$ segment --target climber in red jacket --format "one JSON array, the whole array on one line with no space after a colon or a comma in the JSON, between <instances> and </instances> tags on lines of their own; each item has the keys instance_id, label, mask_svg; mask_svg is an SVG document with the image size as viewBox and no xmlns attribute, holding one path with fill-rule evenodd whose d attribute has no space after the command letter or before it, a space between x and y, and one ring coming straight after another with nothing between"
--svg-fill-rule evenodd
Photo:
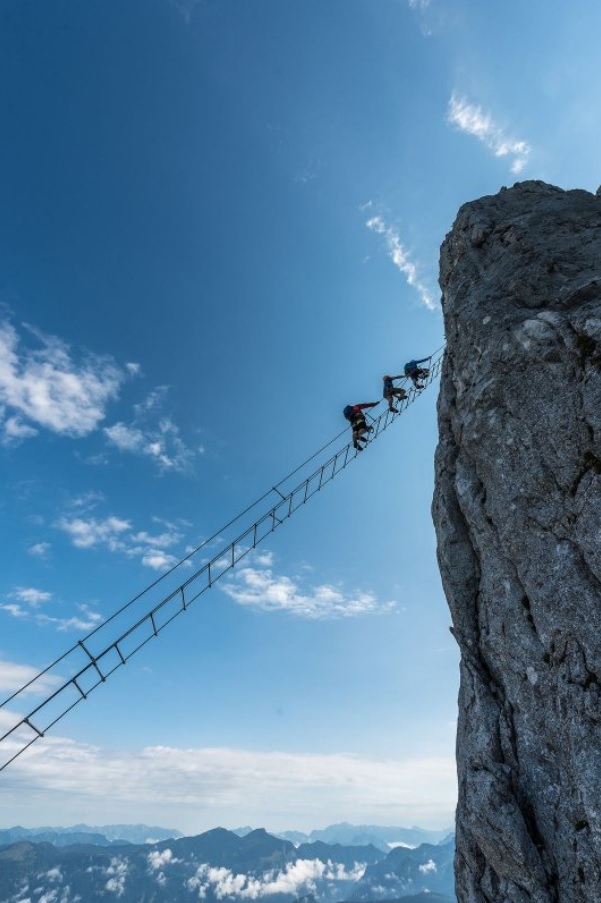
<instances>
[{"instance_id":1,"label":"climber in red jacket","mask_svg":"<svg viewBox=\"0 0 601 903\"><path fill-rule=\"evenodd\" d=\"M360 442L368 443L364 433L373 431L373 427L367 424L364 412L365 409L377 406L379 402L372 403L364 403L352 405L348 405L344 408L343 413L347 420L351 423L353 446L356 450L361 451L365 447L360 444Z\"/></svg>"}]
</instances>

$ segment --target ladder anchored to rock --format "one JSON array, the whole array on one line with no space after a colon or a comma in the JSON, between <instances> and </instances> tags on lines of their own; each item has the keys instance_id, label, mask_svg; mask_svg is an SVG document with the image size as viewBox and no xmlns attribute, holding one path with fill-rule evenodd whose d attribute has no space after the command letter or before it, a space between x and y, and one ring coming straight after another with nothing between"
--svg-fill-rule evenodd
<instances>
[{"instance_id":1,"label":"ladder anchored to rock","mask_svg":"<svg viewBox=\"0 0 601 903\"><path fill-rule=\"evenodd\" d=\"M346 428L201 545L123 606L0 704L3 726L14 717L14 722L0 738L0 772L36 741L41 738L75 707L182 613L315 495L358 456L351 443L344 445L291 489L285 489L292 477L305 470L346 433ZM192 563L192 559L245 516L252 517L252 523L207 560L192 574L169 591L165 591L169 580L173 581L178 571ZM370 444L407 410L423 390L411 388L407 397L400 402L397 414L386 410L372 420ZM425 388L439 376L444 352L440 348L431 361L429 374L423 381ZM36 694L45 697L24 716L14 710L26 696ZM262 503L269 505L263 513L250 514ZM67 669L73 675L65 679L60 673Z\"/></svg>"}]
</instances>

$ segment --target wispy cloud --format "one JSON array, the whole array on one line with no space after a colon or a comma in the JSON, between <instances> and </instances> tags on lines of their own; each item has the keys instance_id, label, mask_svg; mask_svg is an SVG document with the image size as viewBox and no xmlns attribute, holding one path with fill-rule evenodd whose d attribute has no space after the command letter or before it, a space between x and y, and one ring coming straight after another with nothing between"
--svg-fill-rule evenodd
<instances>
[{"instance_id":1,"label":"wispy cloud","mask_svg":"<svg viewBox=\"0 0 601 903\"><path fill-rule=\"evenodd\" d=\"M102 616L85 604L77 604L76 608L78 612L76 616L61 617L39 610L41 606L45 606L53 600L53 593L32 588L18 587L6 595L6 599L14 601L0 602L0 609L15 618L31 620L42 625L50 625L59 631L76 630L89 630L96 626L102 620Z\"/></svg>"},{"instance_id":2,"label":"wispy cloud","mask_svg":"<svg viewBox=\"0 0 601 903\"><path fill-rule=\"evenodd\" d=\"M48 557L51 548L51 544L48 542L39 542L34 544L27 549L28 552L31 556L43 559Z\"/></svg>"},{"instance_id":3,"label":"wispy cloud","mask_svg":"<svg viewBox=\"0 0 601 903\"><path fill-rule=\"evenodd\" d=\"M180 559L166 551L182 541L182 533L170 524L168 529L154 535L146 531L136 531L129 520L112 515L102 518L90 515L80 515L74 516L67 514L59 518L54 526L69 536L74 547L82 549L103 548L114 553L120 553L129 558L137 558L146 566L156 570L163 570L172 567Z\"/></svg>"},{"instance_id":4,"label":"wispy cloud","mask_svg":"<svg viewBox=\"0 0 601 903\"><path fill-rule=\"evenodd\" d=\"M206 5L206 0L169 0L172 4L179 12L182 16L186 24L188 25L192 22L195 12Z\"/></svg>"},{"instance_id":5,"label":"wispy cloud","mask_svg":"<svg viewBox=\"0 0 601 903\"><path fill-rule=\"evenodd\" d=\"M30 613L27 609L20 605L16 603L0 603L0 610L5 611L13 617L18 618L27 618Z\"/></svg>"},{"instance_id":6,"label":"wispy cloud","mask_svg":"<svg viewBox=\"0 0 601 903\"><path fill-rule=\"evenodd\" d=\"M188 448L181 438L178 428L169 417L161 415L168 387L162 386L151 392L143 402L134 406L134 419L128 423L120 421L104 429L104 433L110 444L121 451L148 457L155 462L161 472L173 471L182 472L189 471L194 457L194 452Z\"/></svg>"},{"instance_id":7,"label":"wispy cloud","mask_svg":"<svg viewBox=\"0 0 601 903\"><path fill-rule=\"evenodd\" d=\"M12 662L0 657L0 694L9 694L19 689L33 680L39 673L39 668L31 666ZM34 693L44 693L53 688L62 680L56 676L44 675L35 682L27 692Z\"/></svg>"},{"instance_id":8,"label":"wispy cloud","mask_svg":"<svg viewBox=\"0 0 601 903\"><path fill-rule=\"evenodd\" d=\"M0 323L0 444L15 445L35 436L43 429L80 439L97 429L106 416L109 403L117 399L124 380L141 374L139 363L129 362L121 369L112 358L85 352L76 357L68 345L56 336L44 334L33 326L24 324L24 329L37 343L35 347L27 347L11 322L4 320ZM167 387L161 386L151 392L143 402L134 406L134 418L132 422L119 421L104 429L105 436L111 445L122 451L146 456L153 460L161 471L188 471L195 454L185 444L171 418L162 413ZM102 460L96 455L92 460Z\"/></svg>"},{"instance_id":9,"label":"wispy cloud","mask_svg":"<svg viewBox=\"0 0 601 903\"><path fill-rule=\"evenodd\" d=\"M70 536L74 546L78 548L91 548L98 545L105 546L111 551L123 551L125 546L121 538L123 533L131 529L131 522L112 516L102 519L77 517L73 518L62 517L57 522L56 526Z\"/></svg>"},{"instance_id":10,"label":"wispy cloud","mask_svg":"<svg viewBox=\"0 0 601 903\"><path fill-rule=\"evenodd\" d=\"M93 611L89 606L84 603L79 603L76 607L80 614L64 618L56 617L41 613L35 616L35 620L41 624L47 624L56 628L58 631L63 632L72 630L88 632L100 624L104 617L98 612Z\"/></svg>"},{"instance_id":11,"label":"wispy cloud","mask_svg":"<svg viewBox=\"0 0 601 903\"><path fill-rule=\"evenodd\" d=\"M435 309L436 305L430 291L423 281L419 278L417 266L411 260L408 252L402 244L398 230L394 227L386 224L381 216L374 216L368 220L366 224L369 229L377 234L382 235L385 241L389 256L394 264L405 276L408 284L417 291L423 303L431 310Z\"/></svg>"},{"instance_id":12,"label":"wispy cloud","mask_svg":"<svg viewBox=\"0 0 601 903\"><path fill-rule=\"evenodd\" d=\"M384 816L390 823L428 823L443 826L451 821L456 797L456 770L454 756L379 760L344 754L310 754L223 748L187 748L159 746L130 750L103 749L48 735L8 768L3 783L3 811L5 820L35 821L41 811L58 813L59 806L63 822L78 822L111 798L113 820L131 820L132 811L142 820L158 819L198 833L200 811L206 829L220 825L259 824L270 830L265 821L265 799L271 800L269 818L273 826L287 827L290 823L309 828L321 822L325 810L332 821L357 821L377 824Z\"/></svg>"},{"instance_id":13,"label":"wispy cloud","mask_svg":"<svg viewBox=\"0 0 601 903\"><path fill-rule=\"evenodd\" d=\"M416 12L422 34L426 37L430 37L433 33L433 29L428 14L430 12L431 0L407 0L409 8Z\"/></svg>"},{"instance_id":14,"label":"wispy cloud","mask_svg":"<svg viewBox=\"0 0 601 903\"><path fill-rule=\"evenodd\" d=\"M298 617L314 620L327 620L352 617L389 611L396 606L394 602L379 602L373 593L362 591L349 592L331 584L320 584L313 586L302 586L302 578L274 574L272 567L272 557L267 553L255 558L253 565L241 568L233 573L232 577L222 585L222 590L237 603L264 611L286 611Z\"/></svg>"},{"instance_id":15,"label":"wispy cloud","mask_svg":"<svg viewBox=\"0 0 601 903\"><path fill-rule=\"evenodd\" d=\"M504 130L493 118L490 114L484 112L481 107L471 103L465 98L453 93L449 102L447 112L447 120L452 126L477 138L497 157L508 157L511 161L510 171L515 174L519 174L527 163L532 148L526 141L507 137Z\"/></svg>"},{"instance_id":16,"label":"wispy cloud","mask_svg":"<svg viewBox=\"0 0 601 903\"><path fill-rule=\"evenodd\" d=\"M105 434L114 445L122 451L138 452L143 453L146 440L144 434L140 429L118 422L112 426L104 429Z\"/></svg>"},{"instance_id":17,"label":"wispy cloud","mask_svg":"<svg viewBox=\"0 0 601 903\"><path fill-rule=\"evenodd\" d=\"M101 492L94 490L90 490L70 497L67 503L68 508L81 511L90 511L96 508L100 503L104 501L104 496Z\"/></svg>"},{"instance_id":18,"label":"wispy cloud","mask_svg":"<svg viewBox=\"0 0 601 903\"><path fill-rule=\"evenodd\" d=\"M51 600L53 593L32 588L18 587L7 594L5 598L13 601L0 602L0 610L5 611L13 617L26 619L32 615L32 609L36 609L41 605Z\"/></svg>"},{"instance_id":19,"label":"wispy cloud","mask_svg":"<svg viewBox=\"0 0 601 903\"><path fill-rule=\"evenodd\" d=\"M48 601L52 598L52 593L29 587L18 587L8 595L8 596L35 608Z\"/></svg>"},{"instance_id":20,"label":"wispy cloud","mask_svg":"<svg viewBox=\"0 0 601 903\"><path fill-rule=\"evenodd\" d=\"M318 177L321 166L321 159L314 157L307 161L307 165L303 168L299 169L294 176L293 179L296 183L306 184L314 180Z\"/></svg>"},{"instance_id":21,"label":"wispy cloud","mask_svg":"<svg viewBox=\"0 0 601 903\"><path fill-rule=\"evenodd\" d=\"M0 440L4 445L16 444L34 436L42 429L72 437L82 437L93 431L105 416L108 403L117 397L126 374L110 358L87 353L80 356L80 361L73 358L69 346L55 336L47 335L30 326L24 327L37 340L38 348L22 347L22 340L11 323L6 320L0 324Z\"/></svg>"}]
</instances>

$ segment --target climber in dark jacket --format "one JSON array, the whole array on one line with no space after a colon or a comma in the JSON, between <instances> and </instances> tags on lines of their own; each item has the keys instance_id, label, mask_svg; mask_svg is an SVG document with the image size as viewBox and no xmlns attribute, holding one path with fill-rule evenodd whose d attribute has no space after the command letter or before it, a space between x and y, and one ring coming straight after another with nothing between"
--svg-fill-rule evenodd
<instances>
[{"instance_id":1,"label":"climber in dark jacket","mask_svg":"<svg viewBox=\"0 0 601 903\"><path fill-rule=\"evenodd\" d=\"M427 377L430 371L427 369L418 367L420 364L430 360L430 357L418 360L412 360L406 363L404 367L404 375L412 380L413 384L416 389L420 389L424 388L423 384L419 384L419 380Z\"/></svg>"},{"instance_id":2,"label":"climber in dark jacket","mask_svg":"<svg viewBox=\"0 0 601 903\"><path fill-rule=\"evenodd\" d=\"M393 380L404 378L402 374L397 376L383 375L383 397L387 400L389 407L389 411L393 413L398 413L398 408L395 407L394 402L395 398L402 401L407 397L407 392L402 387L394 387Z\"/></svg>"},{"instance_id":3,"label":"climber in dark jacket","mask_svg":"<svg viewBox=\"0 0 601 903\"><path fill-rule=\"evenodd\" d=\"M365 433L373 431L373 427L367 424L364 412L365 409L377 406L379 402L365 403L352 405L348 405L344 408L343 413L347 420L351 423L353 446L356 450L361 451L365 447L360 444L360 442L368 443L365 437Z\"/></svg>"}]
</instances>

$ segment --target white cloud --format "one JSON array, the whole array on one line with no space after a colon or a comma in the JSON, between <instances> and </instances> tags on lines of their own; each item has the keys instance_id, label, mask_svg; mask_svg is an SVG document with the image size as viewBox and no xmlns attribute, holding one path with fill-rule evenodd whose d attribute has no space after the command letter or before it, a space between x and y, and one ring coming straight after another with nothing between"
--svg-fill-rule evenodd
<instances>
[{"instance_id":1,"label":"white cloud","mask_svg":"<svg viewBox=\"0 0 601 903\"><path fill-rule=\"evenodd\" d=\"M9 445L34 436L38 435L38 430L32 426L23 422L23 420L17 415L7 417L2 425L3 429L3 444Z\"/></svg>"},{"instance_id":2,"label":"white cloud","mask_svg":"<svg viewBox=\"0 0 601 903\"><path fill-rule=\"evenodd\" d=\"M317 620L333 619L389 611L395 606L395 602L379 603L373 593L361 591L349 593L329 584L320 584L303 590L299 584L299 579L274 574L271 568L273 559L270 553L264 553L253 560L256 565L236 569L227 581L220 585L222 590L237 603L266 611L287 611L299 617Z\"/></svg>"},{"instance_id":3,"label":"white cloud","mask_svg":"<svg viewBox=\"0 0 601 903\"><path fill-rule=\"evenodd\" d=\"M168 386L162 385L152 390L143 401L134 405L135 416L139 418L151 412L161 409L165 402L168 391Z\"/></svg>"},{"instance_id":4,"label":"white cloud","mask_svg":"<svg viewBox=\"0 0 601 903\"><path fill-rule=\"evenodd\" d=\"M121 421L103 429L109 443L121 451L148 457L154 461L160 471L186 472L190 469L195 453L186 446L180 436L178 428L169 417L160 416L160 412L165 402L167 387L160 386L148 395L144 401L134 406L134 419L130 424Z\"/></svg>"},{"instance_id":5,"label":"white cloud","mask_svg":"<svg viewBox=\"0 0 601 903\"><path fill-rule=\"evenodd\" d=\"M48 601L52 598L52 593L45 591L41 591L34 588L18 587L7 595L8 596L33 607L36 607Z\"/></svg>"},{"instance_id":6,"label":"white cloud","mask_svg":"<svg viewBox=\"0 0 601 903\"><path fill-rule=\"evenodd\" d=\"M431 0L408 0L408 6L417 13L418 20L420 23L420 29L424 37L430 37L433 33L431 25L426 22L426 17L431 5Z\"/></svg>"},{"instance_id":7,"label":"white cloud","mask_svg":"<svg viewBox=\"0 0 601 903\"><path fill-rule=\"evenodd\" d=\"M67 503L67 507L71 509L76 509L80 511L89 511L95 509L100 502L104 501L104 495L100 492L92 490L71 497Z\"/></svg>"},{"instance_id":8,"label":"white cloud","mask_svg":"<svg viewBox=\"0 0 601 903\"><path fill-rule=\"evenodd\" d=\"M168 548L180 540L181 534L172 528L171 531L156 535L150 534L145 531L140 531L132 536L132 540L137 543L143 543L153 547L164 548Z\"/></svg>"},{"instance_id":9,"label":"white cloud","mask_svg":"<svg viewBox=\"0 0 601 903\"><path fill-rule=\"evenodd\" d=\"M270 551L258 551L254 553L253 561L259 566L262 567L271 567L274 562L274 554Z\"/></svg>"},{"instance_id":10,"label":"white cloud","mask_svg":"<svg viewBox=\"0 0 601 903\"><path fill-rule=\"evenodd\" d=\"M143 553L141 559L143 565L158 571L166 570L175 566L179 559L175 556L171 555L159 550L150 550Z\"/></svg>"},{"instance_id":11,"label":"white cloud","mask_svg":"<svg viewBox=\"0 0 601 903\"><path fill-rule=\"evenodd\" d=\"M84 631L88 632L97 626L102 622L103 618L101 614L93 611L86 604L79 604L75 607L82 613L78 616L72 616L68 618L61 618L44 614L36 615L36 621L41 624L49 624L55 627L58 631L62 632L70 630Z\"/></svg>"},{"instance_id":12,"label":"white cloud","mask_svg":"<svg viewBox=\"0 0 601 903\"><path fill-rule=\"evenodd\" d=\"M31 588L19 587L7 594L7 598L17 600L11 603L0 603L0 609L17 618L32 619L39 624L49 624L56 627L60 632L73 629L87 631L98 625L102 620L102 616L98 613L92 611L86 604L80 604L76 606L80 614L66 618L60 617L37 611L40 606L50 601L54 597L52 593Z\"/></svg>"},{"instance_id":13,"label":"white cloud","mask_svg":"<svg viewBox=\"0 0 601 903\"><path fill-rule=\"evenodd\" d=\"M120 857L113 857L109 865L105 871L105 876L109 878L105 886L106 890L117 895L118 897L122 896L125 891L125 882L129 868L129 864L127 860Z\"/></svg>"},{"instance_id":14,"label":"white cloud","mask_svg":"<svg viewBox=\"0 0 601 903\"><path fill-rule=\"evenodd\" d=\"M142 452L145 442L145 438L143 432L139 429L132 427L120 422L119 422L110 427L104 428L104 433L115 446L120 450L134 452Z\"/></svg>"},{"instance_id":15,"label":"white cloud","mask_svg":"<svg viewBox=\"0 0 601 903\"><path fill-rule=\"evenodd\" d=\"M68 903L69 898L68 887L60 895L60 901L59 898L59 889L54 889L46 890L38 899L37 903ZM34 903L28 896L25 900L21 900L21 896L19 893L19 899L16 903ZM32 892L35 894L40 891L38 887Z\"/></svg>"},{"instance_id":16,"label":"white cloud","mask_svg":"<svg viewBox=\"0 0 601 903\"><path fill-rule=\"evenodd\" d=\"M81 548L90 548L97 545L103 545L112 551L123 550L124 546L121 535L132 528L130 522L113 516L101 520L94 518L85 519L78 517L70 519L66 517L61 517L55 526L67 533L71 538L74 546Z\"/></svg>"},{"instance_id":17,"label":"white cloud","mask_svg":"<svg viewBox=\"0 0 601 903\"><path fill-rule=\"evenodd\" d=\"M527 142L522 140L507 138L502 127L495 122L490 114L485 113L482 108L453 93L449 102L447 113L447 121L460 130L477 138L497 157L511 157L511 172L517 174L521 172L527 163L532 149Z\"/></svg>"},{"instance_id":18,"label":"white cloud","mask_svg":"<svg viewBox=\"0 0 601 903\"><path fill-rule=\"evenodd\" d=\"M29 547L27 551L31 555L35 557L42 558L46 558L51 548L51 544L48 542L39 542Z\"/></svg>"},{"instance_id":19,"label":"white cloud","mask_svg":"<svg viewBox=\"0 0 601 903\"><path fill-rule=\"evenodd\" d=\"M259 876L236 873L225 867L213 867L208 864L201 864L197 869L195 875L186 882L188 889L197 891L199 899L204 899L209 892L218 899L236 898L255 900L262 897L277 894L282 894L299 896L315 891L317 880L353 882L359 880L365 870L365 864L358 864L349 872L342 864L329 861L325 863L319 860L299 860L286 865L283 869L272 869Z\"/></svg>"},{"instance_id":20,"label":"white cloud","mask_svg":"<svg viewBox=\"0 0 601 903\"><path fill-rule=\"evenodd\" d=\"M62 873L60 867L54 867L44 873L40 876L47 879L51 881L62 881L63 879Z\"/></svg>"},{"instance_id":21,"label":"white cloud","mask_svg":"<svg viewBox=\"0 0 601 903\"><path fill-rule=\"evenodd\" d=\"M109 455L103 452L91 455L82 456L82 459L84 462L93 466L102 467L106 467L111 463L110 460Z\"/></svg>"},{"instance_id":22,"label":"white cloud","mask_svg":"<svg viewBox=\"0 0 601 903\"><path fill-rule=\"evenodd\" d=\"M132 375L139 375L141 372L141 367L139 363L131 362L127 362L125 366L128 372Z\"/></svg>"},{"instance_id":23,"label":"white cloud","mask_svg":"<svg viewBox=\"0 0 601 903\"><path fill-rule=\"evenodd\" d=\"M165 850L161 851L156 850L149 853L147 857L150 871L158 871L164 868L168 864L174 864L180 862L179 858L174 857L171 849L167 848Z\"/></svg>"},{"instance_id":24,"label":"white cloud","mask_svg":"<svg viewBox=\"0 0 601 903\"><path fill-rule=\"evenodd\" d=\"M436 872L437 868L435 861L431 859L426 863L419 865L419 871L425 874Z\"/></svg>"},{"instance_id":25,"label":"white cloud","mask_svg":"<svg viewBox=\"0 0 601 903\"><path fill-rule=\"evenodd\" d=\"M30 612L26 609L19 605L15 603L0 603L0 609L8 612L12 616L16 618L25 618L29 617Z\"/></svg>"},{"instance_id":26,"label":"white cloud","mask_svg":"<svg viewBox=\"0 0 601 903\"><path fill-rule=\"evenodd\" d=\"M366 222L367 227L374 232L383 236L386 244L389 256L394 264L405 276L408 284L417 291L423 303L431 310L435 309L436 305L429 289L419 278L416 265L411 261L408 253L402 245L398 231L393 226L388 226L380 216L374 216Z\"/></svg>"},{"instance_id":27,"label":"white cloud","mask_svg":"<svg viewBox=\"0 0 601 903\"><path fill-rule=\"evenodd\" d=\"M125 552L130 557L139 557L145 566L158 570L166 570L177 564L180 559L165 550L180 542L182 534L175 529L154 536L144 531L135 534L130 538L133 544Z\"/></svg>"},{"instance_id":28,"label":"white cloud","mask_svg":"<svg viewBox=\"0 0 601 903\"><path fill-rule=\"evenodd\" d=\"M132 532L132 525L130 521L112 515L105 518L61 516L54 526L67 534L75 547L88 549L101 546L112 552L116 552L131 558L139 558L143 565L158 570L168 569L177 564L180 559L165 550L181 542L182 534L170 526L169 530L156 535L144 531Z\"/></svg>"},{"instance_id":29,"label":"white cloud","mask_svg":"<svg viewBox=\"0 0 601 903\"><path fill-rule=\"evenodd\" d=\"M13 662L0 658L0 692L9 694L19 689L35 679L39 673L39 669L34 667ZM60 682L61 678L44 675L25 692L36 693L46 692Z\"/></svg>"},{"instance_id":30,"label":"white cloud","mask_svg":"<svg viewBox=\"0 0 601 903\"><path fill-rule=\"evenodd\" d=\"M38 590L34 588L18 587L7 594L7 598L15 600L13 603L0 603L0 609L5 611L15 618L28 618L31 614L32 610L49 601L52 597L52 593Z\"/></svg>"},{"instance_id":31,"label":"white cloud","mask_svg":"<svg viewBox=\"0 0 601 903\"><path fill-rule=\"evenodd\" d=\"M3 775L3 819L35 822L42 810L48 819L72 824L86 819L86 813L103 809L110 798L112 821L130 820L133 811L140 820L178 825L184 832L198 833L200 817L206 829L219 825L259 824L270 830L282 830L292 824L304 829L322 823L324 811L331 820L364 823L416 823L444 827L451 823L456 799L456 769L454 756L380 760L345 754L323 754L217 748L148 747L141 749L117 750L86 745L50 734L30 747L27 754L16 759Z\"/></svg>"},{"instance_id":32,"label":"white cloud","mask_svg":"<svg viewBox=\"0 0 601 903\"><path fill-rule=\"evenodd\" d=\"M38 340L40 348L20 348L20 338L12 325L6 321L0 324L0 405L2 409L0 439L5 444L13 444L31 437L41 428L72 437L82 437L93 431L104 417L107 403L117 397L124 374L110 358L86 354L80 362L73 360L68 346L55 336L47 336L30 326L25 328Z\"/></svg>"}]
</instances>

